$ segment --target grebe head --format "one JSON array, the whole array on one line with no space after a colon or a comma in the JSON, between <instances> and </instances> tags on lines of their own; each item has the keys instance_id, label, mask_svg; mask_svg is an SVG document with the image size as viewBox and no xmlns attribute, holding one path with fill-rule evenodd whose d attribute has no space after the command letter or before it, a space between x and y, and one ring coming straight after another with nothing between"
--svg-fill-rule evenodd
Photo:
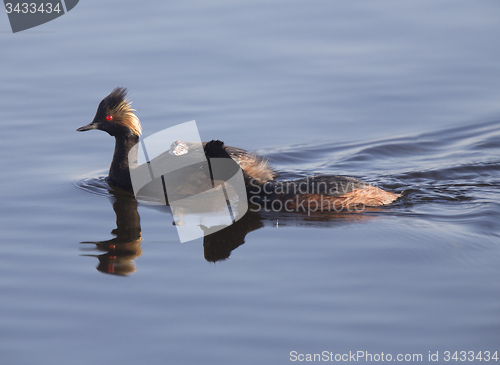
<instances>
[{"instance_id":1,"label":"grebe head","mask_svg":"<svg viewBox=\"0 0 500 365\"><path fill-rule=\"evenodd\" d=\"M135 110L131 108L131 104L126 98L127 89L120 87L114 89L111 93L102 100L99 105L93 121L88 125L78 128L77 131L85 131L93 129L97 129L102 130L115 137L119 137L140 136L142 130L139 119L137 117L134 113Z\"/></svg>"}]
</instances>

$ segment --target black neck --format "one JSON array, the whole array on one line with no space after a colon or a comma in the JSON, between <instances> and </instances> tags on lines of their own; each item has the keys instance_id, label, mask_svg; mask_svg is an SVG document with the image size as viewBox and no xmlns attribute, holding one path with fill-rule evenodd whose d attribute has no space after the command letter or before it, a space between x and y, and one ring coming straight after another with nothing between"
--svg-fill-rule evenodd
<instances>
[{"instance_id":1,"label":"black neck","mask_svg":"<svg viewBox=\"0 0 500 365\"><path fill-rule=\"evenodd\" d=\"M136 135L130 135L125 137L115 137L115 148L112 162L110 168L108 178L112 184L124 189L131 191L132 189L129 166L129 153L134 145L136 145L139 141L139 137ZM133 158L132 163L136 163L137 157L137 150L135 147L133 154Z\"/></svg>"}]
</instances>

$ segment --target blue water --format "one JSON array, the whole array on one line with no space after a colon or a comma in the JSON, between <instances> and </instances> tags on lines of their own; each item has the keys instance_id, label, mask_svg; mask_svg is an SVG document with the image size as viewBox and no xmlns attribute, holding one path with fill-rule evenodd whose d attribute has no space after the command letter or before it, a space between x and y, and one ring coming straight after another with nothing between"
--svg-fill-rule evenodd
<instances>
[{"instance_id":1,"label":"blue water","mask_svg":"<svg viewBox=\"0 0 500 365\"><path fill-rule=\"evenodd\" d=\"M6 15L0 19L0 152L1 241L0 246L0 364L236 364L292 364L290 353L369 351L373 354L423 354L423 363L428 363L428 352L438 353L441 364L447 351L500 351L500 269L500 88L499 4L494 1L423 1L411 4L397 1L370 2L286 1L149 2L81 1L70 13L36 28L12 35ZM265 214L248 216L226 236L180 244L169 210L144 205L109 188L104 181L113 151L113 139L101 131L78 133L74 130L90 122L101 99L117 86L126 86L146 136L180 123L196 119L203 140L217 138L231 145L256 151L267 157L285 180L320 173L352 176L404 195L391 206L363 213L319 216Z\"/></svg>"}]
</instances>

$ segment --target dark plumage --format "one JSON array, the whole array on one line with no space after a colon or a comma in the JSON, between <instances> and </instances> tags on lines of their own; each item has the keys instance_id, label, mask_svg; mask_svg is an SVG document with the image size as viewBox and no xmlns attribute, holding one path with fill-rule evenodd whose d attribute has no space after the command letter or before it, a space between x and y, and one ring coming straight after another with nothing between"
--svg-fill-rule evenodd
<instances>
[{"instance_id":1,"label":"dark plumage","mask_svg":"<svg viewBox=\"0 0 500 365\"><path fill-rule=\"evenodd\" d=\"M397 199L400 195L386 191L359 180L349 177L334 175L319 175L291 181L262 181L255 179L244 171L244 175L249 201L266 211L298 211L303 212L361 210L367 207L386 205ZM205 145L205 153L207 157L231 158L224 145L221 141L211 141Z\"/></svg>"}]
</instances>

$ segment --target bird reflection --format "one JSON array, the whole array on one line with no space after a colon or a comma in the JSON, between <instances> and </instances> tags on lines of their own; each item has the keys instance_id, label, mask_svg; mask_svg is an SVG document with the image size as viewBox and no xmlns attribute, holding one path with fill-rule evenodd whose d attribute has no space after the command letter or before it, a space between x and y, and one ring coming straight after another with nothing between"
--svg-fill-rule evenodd
<instances>
[{"instance_id":1,"label":"bird reflection","mask_svg":"<svg viewBox=\"0 0 500 365\"><path fill-rule=\"evenodd\" d=\"M101 272L114 275L125 276L130 274L136 271L134 259L142 255L141 243L142 239L141 233L140 218L137 208L138 204L137 200L131 195L111 189L110 192L113 197L113 207L116 217L116 228L110 232L117 237L110 240L95 242L80 242L83 244L94 244L97 250L103 252L101 255L82 255L98 258L99 262L97 270Z\"/></svg>"},{"instance_id":2,"label":"bird reflection","mask_svg":"<svg viewBox=\"0 0 500 365\"><path fill-rule=\"evenodd\" d=\"M247 234L266 226L283 228L287 226L312 226L323 227L327 220L329 226L341 225L374 219L375 215L366 214L370 211L376 211L381 210L374 208L365 210L364 214L354 213L326 213L310 215L304 214L287 214L260 211L256 213L250 205L248 212L240 219L234 223L214 233L206 235L203 239L203 246L204 258L209 262L219 262L229 258L233 250L244 244ZM86 245L92 244L102 254L86 254L81 256L94 257L99 260L97 270L103 273L120 276L128 276L137 270L135 259L142 255L142 235L137 201L134 196L120 189L116 189L109 186L107 190L112 197L112 204L116 217L116 228L111 231L115 238L103 241L88 242L80 242ZM208 228L202 225L199 227L205 232L213 232L213 227Z\"/></svg>"},{"instance_id":3,"label":"bird reflection","mask_svg":"<svg viewBox=\"0 0 500 365\"><path fill-rule=\"evenodd\" d=\"M205 259L210 262L215 262L224 260L228 258L233 250L239 247L245 242L245 238L247 234L264 226L261 216L257 213L251 212L247 212L242 218L234 223L204 237L203 243ZM203 226L200 226L204 232L208 232L208 228Z\"/></svg>"}]
</instances>

